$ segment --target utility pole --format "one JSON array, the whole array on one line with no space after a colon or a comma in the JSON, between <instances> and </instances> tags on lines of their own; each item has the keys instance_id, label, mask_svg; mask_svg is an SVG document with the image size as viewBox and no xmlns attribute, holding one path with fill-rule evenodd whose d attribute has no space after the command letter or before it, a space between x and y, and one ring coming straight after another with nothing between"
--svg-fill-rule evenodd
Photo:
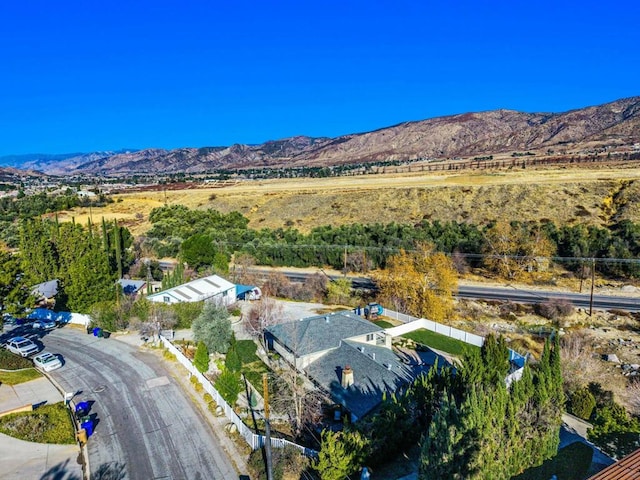
<instances>
[{"instance_id":1,"label":"utility pole","mask_svg":"<svg viewBox=\"0 0 640 480\"><path fill-rule=\"evenodd\" d=\"M269 400L268 391L267 374L264 372L262 377L263 383L263 394L265 414L265 442L264 446L265 450L265 463L266 468L267 480L273 480L272 466L271 443L270 427L269 416Z\"/></svg>"},{"instance_id":2,"label":"utility pole","mask_svg":"<svg viewBox=\"0 0 640 480\"><path fill-rule=\"evenodd\" d=\"M347 247L345 244L344 249L344 264L343 273L346 278L347 268Z\"/></svg>"},{"instance_id":3,"label":"utility pole","mask_svg":"<svg viewBox=\"0 0 640 480\"><path fill-rule=\"evenodd\" d=\"M592 316L593 306L594 283L595 279L595 260L596 259L592 258L591 275L591 282L590 299L589 316Z\"/></svg>"}]
</instances>

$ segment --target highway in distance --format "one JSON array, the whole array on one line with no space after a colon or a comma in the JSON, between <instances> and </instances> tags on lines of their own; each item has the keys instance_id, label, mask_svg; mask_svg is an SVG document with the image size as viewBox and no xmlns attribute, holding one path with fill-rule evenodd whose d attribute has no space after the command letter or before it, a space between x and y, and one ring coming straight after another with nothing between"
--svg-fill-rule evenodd
<instances>
[{"instance_id":1,"label":"highway in distance","mask_svg":"<svg viewBox=\"0 0 640 480\"><path fill-rule=\"evenodd\" d=\"M543 302L552 299L563 299L568 301L578 308L589 309L591 304L590 293L581 293L525 289L510 287L470 286L460 285L456 297L461 298L509 301L517 303L534 304ZM634 312L640 312L640 297L601 295L593 295L593 303L592 308L596 310L607 310L616 309ZM375 291L378 287L373 280L367 277L357 277L347 276L352 283L352 287L356 289L370 290ZM314 273L309 273L293 271L282 271L290 280L296 282L302 282ZM337 275L326 275L332 280L345 277Z\"/></svg>"}]
</instances>

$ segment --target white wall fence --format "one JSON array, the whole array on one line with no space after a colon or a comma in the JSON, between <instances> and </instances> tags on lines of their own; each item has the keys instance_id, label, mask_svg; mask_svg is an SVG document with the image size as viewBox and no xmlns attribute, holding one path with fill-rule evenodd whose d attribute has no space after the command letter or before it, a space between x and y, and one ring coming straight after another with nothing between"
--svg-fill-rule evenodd
<instances>
[{"instance_id":1,"label":"white wall fence","mask_svg":"<svg viewBox=\"0 0 640 480\"><path fill-rule=\"evenodd\" d=\"M385 308L383 315L397 320L404 323L398 326L385 329L387 333L393 336L400 336L419 329L426 329L461 341L479 347L483 345L484 341L484 337L448 326L429 320L422 318L419 319L411 316ZM526 357L513 350L509 349L509 360L519 367L519 368L506 377L507 387L514 381L519 380L522 376L524 365L526 362Z\"/></svg>"},{"instance_id":2,"label":"white wall fence","mask_svg":"<svg viewBox=\"0 0 640 480\"><path fill-rule=\"evenodd\" d=\"M28 316L28 318L35 319L44 319L57 321L61 323L68 323L86 326L91 322L91 317L88 315L63 311L61 312L55 312L51 310L43 308L35 308Z\"/></svg>"},{"instance_id":3,"label":"white wall fence","mask_svg":"<svg viewBox=\"0 0 640 480\"><path fill-rule=\"evenodd\" d=\"M481 347L484 342L484 338L480 336L467 332L458 329L450 326L443 325L433 321L422 318L418 319L414 319L396 327L387 328L386 332L393 336L400 336L419 329L426 329L466 343Z\"/></svg>"},{"instance_id":4,"label":"white wall fence","mask_svg":"<svg viewBox=\"0 0 640 480\"><path fill-rule=\"evenodd\" d=\"M244 423L231 407L217 391L211 383L193 364L185 355L168 340L164 337L160 335L160 340L165 348L176 357L177 361L188 370L191 375L195 377L202 385L205 392L211 395L212 398L222 410L226 418L235 425L239 433L253 450L255 450L264 446L266 436L253 433ZM299 450L306 456L313 457L317 455L316 451L281 438L271 438L271 446L274 448L283 448L286 446L290 446Z\"/></svg>"}]
</instances>

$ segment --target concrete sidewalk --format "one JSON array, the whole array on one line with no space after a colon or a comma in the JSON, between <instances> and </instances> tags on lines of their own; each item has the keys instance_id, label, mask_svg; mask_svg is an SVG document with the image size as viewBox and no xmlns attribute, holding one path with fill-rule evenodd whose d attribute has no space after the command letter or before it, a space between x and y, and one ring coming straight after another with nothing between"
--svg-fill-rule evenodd
<instances>
[{"instance_id":1,"label":"concrete sidewalk","mask_svg":"<svg viewBox=\"0 0 640 480\"><path fill-rule=\"evenodd\" d=\"M0 434L0 468L3 478L39 479L45 476L67 480L81 480L83 476L82 465L78 463L80 451L76 444L68 445L58 445L34 443L16 439L6 435ZM62 396L46 376L38 379L13 386L2 384L0 388L0 412L2 412L27 405L51 404L63 401Z\"/></svg>"}]
</instances>

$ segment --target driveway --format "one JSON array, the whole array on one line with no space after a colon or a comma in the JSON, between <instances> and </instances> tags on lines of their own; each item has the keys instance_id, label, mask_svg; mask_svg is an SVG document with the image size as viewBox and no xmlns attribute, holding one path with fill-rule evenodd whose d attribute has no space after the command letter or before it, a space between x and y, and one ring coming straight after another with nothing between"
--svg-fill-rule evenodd
<instances>
[{"instance_id":1,"label":"driveway","mask_svg":"<svg viewBox=\"0 0 640 480\"><path fill-rule=\"evenodd\" d=\"M71 328L54 330L43 339L48 351L64 355L66 365L50 374L67 392L77 392L74 401L88 401L91 405L91 412L96 418L94 432L88 442L89 460L92 478L112 478L138 480L165 479L228 479L239 478L235 468L216 440L210 426L177 383L153 353L141 351L130 345L110 339L102 339Z\"/></svg>"}]
</instances>

